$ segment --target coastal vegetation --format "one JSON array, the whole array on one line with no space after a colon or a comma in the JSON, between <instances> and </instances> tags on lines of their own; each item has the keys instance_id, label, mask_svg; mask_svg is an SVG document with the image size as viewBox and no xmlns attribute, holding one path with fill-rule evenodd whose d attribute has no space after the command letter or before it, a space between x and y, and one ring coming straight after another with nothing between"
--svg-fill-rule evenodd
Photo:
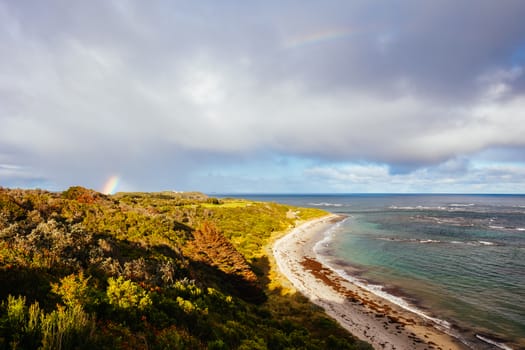
<instances>
[{"instance_id":1,"label":"coastal vegetation","mask_svg":"<svg viewBox=\"0 0 525 350\"><path fill-rule=\"evenodd\" d=\"M73 187L61 193L38 190L16 190L0 188L0 349L324 349L370 349L369 345L357 340L341 328L320 309L298 294L288 292L275 280L267 247L276 236L283 233L299 221L325 215L322 211L271 203L262 203L242 200L210 198L200 193L121 193L110 196L80 187Z\"/></svg>"}]
</instances>

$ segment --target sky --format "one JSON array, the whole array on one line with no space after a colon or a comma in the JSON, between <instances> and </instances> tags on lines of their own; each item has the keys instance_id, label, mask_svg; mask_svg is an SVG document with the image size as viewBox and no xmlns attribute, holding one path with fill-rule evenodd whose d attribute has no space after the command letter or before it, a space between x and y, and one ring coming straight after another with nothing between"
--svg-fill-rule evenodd
<instances>
[{"instance_id":1,"label":"sky","mask_svg":"<svg viewBox=\"0 0 525 350\"><path fill-rule=\"evenodd\" d=\"M525 193L525 2L521 0L355 1L272 0L132 1L0 0L0 186L59 190L78 185L109 193L120 191L196 190L208 193Z\"/></svg>"}]
</instances>

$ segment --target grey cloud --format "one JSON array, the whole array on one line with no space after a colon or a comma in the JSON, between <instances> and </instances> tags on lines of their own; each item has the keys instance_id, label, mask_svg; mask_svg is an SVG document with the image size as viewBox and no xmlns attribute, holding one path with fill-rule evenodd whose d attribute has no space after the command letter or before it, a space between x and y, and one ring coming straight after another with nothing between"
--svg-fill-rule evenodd
<instances>
[{"instance_id":1,"label":"grey cloud","mask_svg":"<svg viewBox=\"0 0 525 350\"><path fill-rule=\"evenodd\" d=\"M332 89L335 84L343 88L368 87L375 92L387 86L389 95L402 85L412 87L411 93L429 94L435 91L453 97L475 88L475 79L489 68L509 63L516 49L523 45L525 25L521 19L525 14L524 5L519 1L507 1L505 5L485 0L473 4L466 1L442 1L438 3L424 3L417 1L398 1L381 4L362 2L333 1L321 4L298 2L269 2L265 5L251 5L235 2L202 2L190 5L183 2L161 2L154 6L136 2L42 3L10 8L26 31L44 41L61 41L68 37L77 38L83 42L126 50L131 64L135 61L143 70L157 59L163 64L167 53L170 60L192 51L209 51L215 56L231 59L232 55L244 55L255 61L260 71L273 79L285 77L302 80L308 85ZM320 32L328 32L335 28L348 28L349 35L339 40L287 50L282 48L282 42L289 38L305 36Z\"/></svg>"},{"instance_id":2,"label":"grey cloud","mask_svg":"<svg viewBox=\"0 0 525 350\"><path fill-rule=\"evenodd\" d=\"M442 1L438 3L411 1L396 1L381 4L366 2L329 2L337 6L326 6L313 10L305 5L312 13L305 13L298 9L285 28L288 34L302 36L335 28L348 28L349 35L334 41L308 45L275 54L272 68L280 66L279 73L294 79L304 79L311 88L316 86L320 89L349 88L367 89L369 93L391 96L406 93L448 100L455 100L475 97L479 89L476 82L477 78L488 70L511 65L511 58L517 48L523 45L525 25L521 19L525 13L524 5L518 1L506 2L505 6L491 1L480 1L475 4L465 1ZM309 24L305 25L303 19L308 18ZM332 12L321 11L328 7Z\"/></svg>"},{"instance_id":3,"label":"grey cloud","mask_svg":"<svg viewBox=\"0 0 525 350\"><path fill-rule=\"evenodd\" d=\"M323 3L297 1L250 4L236 1L187 3L162 1L154 4L131 1L107 2L0 2L0 124L0 164L28 165L41 176L64 185L78 180L95 186L114 172L130 174L130 186L148 187L152 178L162 187L172 182L190 184L191 174L223 162L234 164L239 157L269 152L324 161L360 161L387 164L391 175L404 175L455 159L470 157L497 147L524 150L523 62L515 53L524 45L525 7L521 1L506 1L504 5L490 1L446 1L437 3L402 1L379 4L362 1L331 1Z\"/></svg>"}]
</instances>

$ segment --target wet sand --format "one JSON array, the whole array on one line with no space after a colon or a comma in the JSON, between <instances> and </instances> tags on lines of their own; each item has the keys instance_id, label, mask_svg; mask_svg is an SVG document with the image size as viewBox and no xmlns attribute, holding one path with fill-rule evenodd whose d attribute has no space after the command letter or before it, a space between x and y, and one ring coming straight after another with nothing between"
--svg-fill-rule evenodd
<instances>
[{"instance_id":1,"label":"wet sand","mask_svg":"<svg viewBox=\"0 0 525 350\"><path fill-rule=\"evenodd\" d=\"M277 265L281 273L292 283L293 287L323 309L343 327L360 339L369 342L376 349L394 349L398 350L411 349L440 349L444 350L467 349L465 345L461 344L457 339L437 329L433 322L407 310L364 289L346 280L317 260L314 247L317 242L322 239L325 232L333 225L346 217L335 215L330 215L325 217L309 221L293 229L286 235L275 242L272 251Z\"/></svg>"}]
</instances>

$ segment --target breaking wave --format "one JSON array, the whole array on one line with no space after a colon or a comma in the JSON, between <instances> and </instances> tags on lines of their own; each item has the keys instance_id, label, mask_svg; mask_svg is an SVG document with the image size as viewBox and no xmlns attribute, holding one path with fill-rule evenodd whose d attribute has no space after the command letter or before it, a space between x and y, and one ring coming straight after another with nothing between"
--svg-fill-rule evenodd
<instances>
[{"instance_id":1,"label":"breaking wave","mask_svg":"<svg viewBox=\"0 0 525 350\"><path fill-rule=\"evenodd\" d=\"M344 205L340 203L339 203L319 202L321 203L309 203L307 204L313 206L330 207L341 207Z\"/></svg>"},{"instance_id":2,"label":"breaking wave","mask_svg":"<svg viewBox=\"0 0 525 350\"><path fill-rule=\"evenodd\" d=\"M479 334L474 335L480 340L486 343L494 346L500 349L505 350L513 350L513 349L505 344L500 342L481 335Z\"/></svg>"},{"instance_id":3,"label":"breaking wave","mask_svg":"<svg viewBox=\"0 0 525 350\"><path fill-rule=\"evenodd\" d=\"M430 239L406 239L402 238L382 237L378 237L377 240L381 240L393 242L417 243L420 244L462 244L476 246L496 246L500 245L499 243L479 240L475 241L460 241L454 240L450 241Z\"/></svg>"}]
</instances>

